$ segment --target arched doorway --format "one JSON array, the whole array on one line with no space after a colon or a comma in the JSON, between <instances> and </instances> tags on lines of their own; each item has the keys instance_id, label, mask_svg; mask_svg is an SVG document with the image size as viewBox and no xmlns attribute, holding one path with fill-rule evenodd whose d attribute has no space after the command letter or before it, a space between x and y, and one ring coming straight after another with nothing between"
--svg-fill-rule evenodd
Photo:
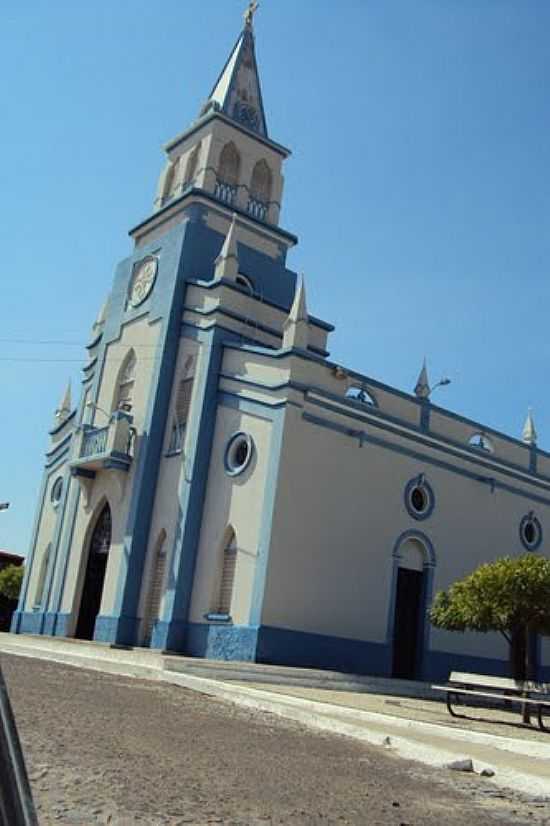
<instances>
[{"instance_id":1,"label":"arched doorway","mask_svg":"<svg viewBox=\"0 0 550 826\"><path fill-rule=\"evenodd\" d=\"M81 639L93 640L96 619L100 608L107 563L111 542L111 511L107 502L103 508L97 520L90 542L86 572L81 601L79 614L75 636Z\"/></svg>"},{"instance_id":2,"label":"arched doorway","mask_svg":"<svg viewBox=\"0 0 550 826\"><path fill-rule=\"evenodd\" d=\"M392 677L402 679L421 679L425 649L426 611L431 582L432 569L435 563L433 548L428 539L418 532L410 531L400 537L394 550L394 589L390 619L392 646Z\"/></svg>"}]
</instances>

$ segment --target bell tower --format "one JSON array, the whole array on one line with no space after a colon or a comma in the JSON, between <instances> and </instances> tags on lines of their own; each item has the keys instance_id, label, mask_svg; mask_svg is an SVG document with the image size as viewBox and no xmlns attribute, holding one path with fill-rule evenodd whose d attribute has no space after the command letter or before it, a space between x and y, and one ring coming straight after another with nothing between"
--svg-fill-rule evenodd
<instances>
[{"instance_id":1,"label":"bell tower","mask_svg":"<svg viewBox=\"0 0 550 826\"><path fill-rule=\"evenodd\" d=\"M269 138L256 56L253 26L253 16L258 4L250 4L245 16L245 25L196 120L192 127L165 144L166 162L160 177L154 205L157 212L171 207L180 199L193 191L201 190L232 209L267 225L278 226L283 190L282 164L291 152Z\"/></svg>"}]
</instances>

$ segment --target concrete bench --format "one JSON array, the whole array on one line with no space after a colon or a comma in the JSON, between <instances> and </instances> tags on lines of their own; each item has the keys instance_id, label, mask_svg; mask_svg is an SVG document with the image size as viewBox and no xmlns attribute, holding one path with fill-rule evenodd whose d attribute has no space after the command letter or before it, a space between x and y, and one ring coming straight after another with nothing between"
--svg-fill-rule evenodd
<instances>
[{"instance_id":1,"label":"concrete bench","mask_svg":"<svg viewBox=\"0 0 550 826\"><path fill-rule=\"evenodd\" d=\"M550 731L550 727L544 723L545 715L550 725L550 686L543 684L529 681L523 682L512 679L492 676L459 672L451 672L447 685L431 685L434 690L445 691L447 695L447 708L452 717L466 717L453 710L453 703L459 705L462 697L480 698L490 701L500 701L506 704L516 704L522 707L526 705L533 708L536 713L540 730Z\"/></svg>"}]
</instances>

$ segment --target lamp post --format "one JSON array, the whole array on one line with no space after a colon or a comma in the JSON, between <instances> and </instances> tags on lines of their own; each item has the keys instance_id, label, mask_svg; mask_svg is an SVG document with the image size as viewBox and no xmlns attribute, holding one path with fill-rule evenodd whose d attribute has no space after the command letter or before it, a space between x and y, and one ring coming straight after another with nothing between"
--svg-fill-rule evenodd
<instances>
[{"instance_id":1,"label":"lamp post","mask_svg":"<svg viewBox=\"0 0 550 826\"><path fill-rule=\"evenodd\" d=\"M0 826L38 826L36 814L22 750L6 686L0 664ZM10 507L8 502L0 503L0 510L6 510Z\"/></svg>"}]
</instances>

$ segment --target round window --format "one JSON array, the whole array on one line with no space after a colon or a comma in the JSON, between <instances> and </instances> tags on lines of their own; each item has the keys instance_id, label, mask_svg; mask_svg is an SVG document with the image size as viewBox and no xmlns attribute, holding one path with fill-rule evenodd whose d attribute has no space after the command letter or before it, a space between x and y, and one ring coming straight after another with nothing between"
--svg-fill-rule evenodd
<instances>
[{"instance_id":1,"label":"round window","mask_svg":"<svg viewBox=\"0 0 550 826\"><path fill-rule=\"evenodd\" d=\"M532 551L537 549L540 545L542 541L542 528L540 523L533 513L530 513L522 518L520 525L520 538L523 545L527 550Z\"/></svg>"},{"instance_id":2,"label":"round window","mask_svg":"<svg viewBox=\"0 0 550 826\"><path fill-rule=\"evenodd\" d=\"M422 475L409 481L405 490L405 504L408 512L414 519L424 519L430 516L434 508L435 502L433 491L428 482L427 482Z\"/></svg>"},{"instance_id":3,"label":"round window","mask_svg":"<svg viewBox=\"0 0 550 826\"><path fill-rule=\"evenodd\" d=\"M63 481L62 477L58 477L54 483L51 492L51 501L54 505L58 505L60 501L62 496L63 486Z\"/></svg>"},{"instance_id":4,"label":"round window","mask_svg":"<svg viewBox=\"0 0 550 826\"><path fill-rule=\"evenodd\" d=\"M225 467L228 474L235 475L242 473L249 464L252 457L253 449L253 442L250 435L243 433L236 433L228 442L225 454Z\"/></svg>"}]
</instances>

